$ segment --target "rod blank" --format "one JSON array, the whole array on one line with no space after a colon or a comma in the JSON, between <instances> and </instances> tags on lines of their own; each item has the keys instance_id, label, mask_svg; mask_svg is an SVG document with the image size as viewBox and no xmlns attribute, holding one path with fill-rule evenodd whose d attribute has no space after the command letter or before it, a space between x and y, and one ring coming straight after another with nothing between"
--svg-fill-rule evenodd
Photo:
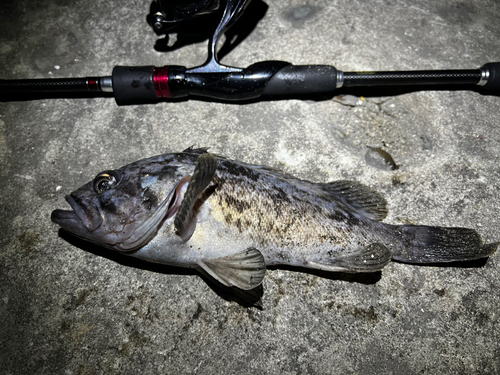
<instances>
[{"instance_id":1,"label":"rod blank","mask_svg":"<svg viewBox=\"0 0 500 375\"><path fill-rule=\"evenodd\" d=\"M237 101L252 100L262 97L280 97L285 98L330 93L341 87L355 87L439 85L478 85L490 90L500 91L500 62L486 64L478 70L438 70L363 72L340 72L332 66L318 65L309 65L297 66L281 61L263 61L244 68L205 70L199 71L180 66L169 66L158 68L153 66L133 67L115 67L111 77L99 77L48 79L0 80L0 93L6 97L10 94L77 92L113 92L117 105L156 103L164 98L171 99L186 97L202 97L227 101Z\"/></svg>"}]
</instances>

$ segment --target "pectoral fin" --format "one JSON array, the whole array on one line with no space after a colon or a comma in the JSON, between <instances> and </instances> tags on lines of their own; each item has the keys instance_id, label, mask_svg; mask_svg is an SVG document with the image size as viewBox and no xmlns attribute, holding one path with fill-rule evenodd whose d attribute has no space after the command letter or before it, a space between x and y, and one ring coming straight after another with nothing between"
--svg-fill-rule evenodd
<instances>
[{"instance_id":1,"label":"pectoral fin","mask_svg":"<svg viewBox=\"0 0 500 375\"><path fill-rule=\"evenodd\" d=\"M209 185L215 174L218 164L218 160L213 154L205 153L199 156L198 161L181 204L176 215L174 223L176 229L184 241L188 241L195 229L196 225L196 214L194 211L195 203L203 192Z\"/></svg>"},{"instance_id":2,"label":"pectoral fin","mask_svg":"<svg viewBox=\"0 0 500 375\"><path fill-rule=\"evenodd\" d=\"M199 266L212 277L226 286L235 286L241 289L246 290L254 289L261 284L266 272L266 268L264 258L260 251L254 248L250 248L241 252L231 255L225 257L201 261L198 262Z\"/></svg>"},{"instance_id":3,"label":"pectoral fin","mask_svg":"<svg viewBox=\"0 0 500 375\"><path fill-rule=\"evenodd\" d=\"M386 247L380 244L374 243L356 252L349 253L344 255L340 254L335 257L320 261L308 262L307 267L328 271L339 272L373 272L381 270L388 264L392 257L391 251Z\"/></svg>"}]
</instances>

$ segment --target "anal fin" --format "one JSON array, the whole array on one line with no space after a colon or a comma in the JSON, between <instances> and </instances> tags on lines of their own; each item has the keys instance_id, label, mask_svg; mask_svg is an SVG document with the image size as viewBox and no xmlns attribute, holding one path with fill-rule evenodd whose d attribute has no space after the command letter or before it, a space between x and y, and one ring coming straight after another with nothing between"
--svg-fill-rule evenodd
<instances>
[{"instance_id":1,"label":"anal fin","mask_svg":"<svg viewBox=\"0 0 500 375\"><path fill-rule=\"evenodd\" d=\"M212 277L226 286L235 286L241 289L246 290L254 289L261 284L266 272L265 260L261 252L254 248L250 248L241 252L224 257L200 261L197 263L201 268Z\"/></svg>"},{"instance_id":2,"label":"anal fin","mask_svg":"<svg viewBox=\"0 0 500 375\"><path fill-rule=\"evenodd\" d=\"M306 266L306 267L335 272L375 272L383 269L388 264L392 257L391 251L386 247L380 244L374 243L356 252L349 253L344 255L340 254L336 257L321 261L321 262L314 261L314 262L309 261Z\"/></svg>"}]
</instances>

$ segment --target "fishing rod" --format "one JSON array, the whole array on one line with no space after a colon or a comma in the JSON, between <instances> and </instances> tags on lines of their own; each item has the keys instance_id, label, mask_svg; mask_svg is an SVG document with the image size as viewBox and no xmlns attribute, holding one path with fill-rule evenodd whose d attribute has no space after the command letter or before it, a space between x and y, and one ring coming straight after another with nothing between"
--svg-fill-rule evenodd
<instances>
[{"instance_id":1,"label":"fishing rod","mask_svg":"<svg viewBox=\"0 0 500 375\"><path fill-rule=\"evenodd\" d=\"M222 18L209 41L208 58L203 65L191 68L174 65L160 67L148 66L115 66L111 76L78 78L42 79L0 80L0 95L46 93L112 93L118 105L154 103L167 99L198 97L234 102L252 100L269 97L301 97L309 95L330 94L336 90L347 87L436 86L465 85L469 89L479 86L489 90L500 90L500 62L490 62L477 69L461 70L384 71L374 72L343 72L330 65L295 65L282 61L264 61L255 63L246 68L232 67L221 64L217 57L217 46L222 36L237 20L242 14L251 0L225 0ZM165 0L155 0L161 9L148 17L148 21L157 33L165 32L181 23L222 9L223 0L197 0L193 1Z\"/></svg>"}]
</instances>

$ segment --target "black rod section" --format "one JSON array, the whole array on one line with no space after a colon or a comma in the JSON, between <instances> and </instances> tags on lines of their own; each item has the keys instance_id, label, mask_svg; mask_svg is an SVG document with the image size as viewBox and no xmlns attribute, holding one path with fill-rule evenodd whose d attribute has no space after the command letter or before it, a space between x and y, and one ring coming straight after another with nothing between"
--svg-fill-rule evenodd
<instances>
[{"instance_id":1,"label":"black rod section","mask_svg":"<svg viewBox=\"0 0 500 375\"><path fill-rule=\"evenodd\" d=\"M36 93L59 92L98 92L103 91L100 82L100 78L71 78L49 79L33 79L11 80L0 80L0 93Z\"/></svg>"},{"instance_id":2,"label":"black rod section","mask_svg":"<svg viewBox=\"0 0 500 375\"><path fill-rule=\"evenodd\" d=\"M406 85L463 84L477 84L481 79L481 70L431 70L427 71L394 71L372 72L343 72L343 87L371 86Z\"/></svg>"}]
</instances>

